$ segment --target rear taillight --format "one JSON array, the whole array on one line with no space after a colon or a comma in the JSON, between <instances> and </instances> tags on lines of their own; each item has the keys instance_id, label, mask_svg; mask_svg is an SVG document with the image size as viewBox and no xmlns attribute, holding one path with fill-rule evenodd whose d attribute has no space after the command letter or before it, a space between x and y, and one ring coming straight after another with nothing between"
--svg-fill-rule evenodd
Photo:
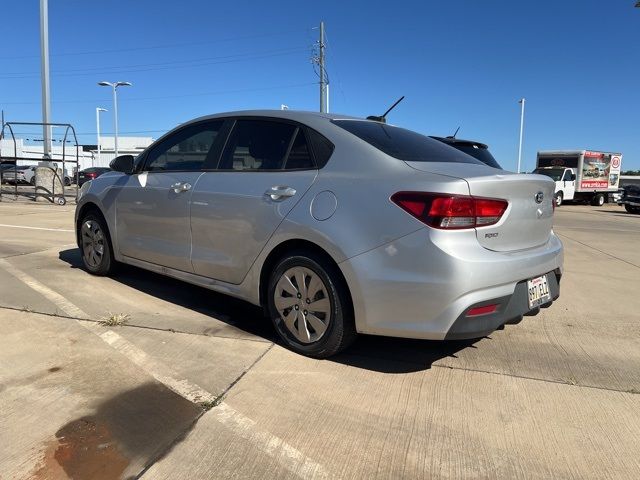
<instances>
[{"instance_id":1,"label":"rear taillight","mask_svg":"<svg viewBox=\"0 0 640 480\"><path fill-rule=\"evenodd\" d=\"M91 178L95 178L97 176L96 173L86 173L86 177Z\"/></svg>"},{"instance_id":2,"label":"rear taillight","mask_svg":"<svg viewBox=\"0 0 640 480\"><path fill-rule=\"evenodd\" d=\"M432 227L440 229L462 229L486 226L498 223L508 206L507 200L480 198L468 196L418 192L398 192L391 197L392 201L401 208L424 223Z\"/></svg>"}]
</instances>

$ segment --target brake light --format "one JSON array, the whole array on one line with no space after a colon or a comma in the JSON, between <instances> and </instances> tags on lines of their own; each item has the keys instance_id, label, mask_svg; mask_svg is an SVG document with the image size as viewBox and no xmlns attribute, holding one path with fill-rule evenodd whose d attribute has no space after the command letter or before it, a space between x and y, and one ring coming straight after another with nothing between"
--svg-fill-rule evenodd
<instances>
[{"instance_id":1,"label":"brake light","mask_svg":"<svg viewBox=\"0 0 640 480\"><path fill-rule=\"evenodd\" d=\"M508 206L507 200L480 198L469 196L416 192L398 192L390 198L393 202L408 213L429 226L440 229L459 229L472 228L492 225L498 223Z\"/></svg>"}]
</instances>

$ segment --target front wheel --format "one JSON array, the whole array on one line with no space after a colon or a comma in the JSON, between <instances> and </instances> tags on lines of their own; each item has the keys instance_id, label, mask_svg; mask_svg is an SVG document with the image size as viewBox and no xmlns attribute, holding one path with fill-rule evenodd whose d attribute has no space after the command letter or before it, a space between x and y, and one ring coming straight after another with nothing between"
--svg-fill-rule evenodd
<instances>
[{"instance_id":1,"label":"front wheel","mask_svg":"<svg viewBox=\"0 0 640 480\"><path fill-rule=\"evenodd\" d=\"M298 353L315 358L327 358L345 349L355 340L356 334L350 299L346 285L336 267L320 256L310 252L296 252L285 257L278 262L270 277L268 292L268 305L271 318L277 333L289 348Z\"/></svg>"},{"instance_id":2,"label":"front wheel","mask_svg":"<svg viewBox=\"0 0 640 480\"><path fill-rule=\"evenodd\" d=\"M559 192L555 194L555 199L556 207L558 207L562 205L563 201L563 196L562 192Z\"/></svg>"},{"instance_id":3,"label":"front wheel","mask_svg":"<svg viewBox=\"0 0 640 480\"><path fill-rule=\"evenodd\" d=\"M591 204L593 206L603 206L605 202L605 200L604 195L600 194L596 194L592 199Z\"/></svg>"},{"instance_id":4,"label":"front wheel","mask_svg":"<svg viewBox=\"0 0 640 480\"><path fill-rule=\"evenodd\" d=\"M80 224L81 246L82 258L86 269L91 273L95 275L102 276L108 275L114 270L115 262L107 228L104 219L99 215L93 212L90 212L84 216Z\"/></svg>"},{"instance_id":5,"label":"front wheel","mask_svg":"<svg viewBox=\"0 0 640 480\"><path fill-rule=\"evenodd\" d=\"M625 204L625 209L628 213L635 214L640 214L640 207L636 207L631 205Z\"/></svg>"}]
</instances>

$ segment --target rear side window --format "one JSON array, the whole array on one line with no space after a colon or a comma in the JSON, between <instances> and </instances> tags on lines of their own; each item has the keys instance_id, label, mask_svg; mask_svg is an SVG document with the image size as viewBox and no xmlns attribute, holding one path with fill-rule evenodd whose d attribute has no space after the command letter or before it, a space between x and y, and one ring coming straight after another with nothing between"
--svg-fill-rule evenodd
<instances>
[{"instance_id":1,"label":"rear side window","mask_svg":"<svg viewBox=\"0 0 640 480\"><path fill-rule=\"evenodd\" d=\"M291 124L259 120L238 120L235 125L228 140L219 169L227 170L275 170L282 169L286 155L297 127Z\"/></svg>"},{"instance_id":2,"label":"rear side window","mask_svg":"<svg viewBox=\"0 0 640 480\"><path fill-rule=\"evenodd\" d=\"M314 168L314 166L304 133L302 129L298 128L295 139L292 145L284 168L288 170L297 169L307 169Z\"/></svg>"},{"instance_id":3,"label":"rear side window","mask_svg":"<svg viewBox=\"0 0 640 480\"><path fill-rule=\"evenodd\" d=\"M323 168L326 164L333 153L334 149L334 145L325 137L314 130L308 129L309 140L314 153L317 166L317 168Z\"/></svg>"},{"instance_id":4,"label":"rear side window","mask_svg":"<svg viewBox=\"0 0 640 480\"><path fill-rule=\"evenodd\" d=\"M440 162L482 164L479 160L458 151L436 140L406 129L372 121L348 120L332 120L333 123L370 144L384 153L400 160L415 162Z\"/></svg>"}]
</instances>

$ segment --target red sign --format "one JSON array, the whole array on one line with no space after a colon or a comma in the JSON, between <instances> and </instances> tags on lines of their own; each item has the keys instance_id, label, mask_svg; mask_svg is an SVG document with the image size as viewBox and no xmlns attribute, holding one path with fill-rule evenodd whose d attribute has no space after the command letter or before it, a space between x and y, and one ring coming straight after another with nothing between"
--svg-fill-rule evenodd
<instances>
[{"instance_id":1,"label":"red sign","mask_svg":"<svg viewBox=\"0 0 640 480\"><path fill-rule=\"evenodd\" d=\"M620 157L618 156L613 156L611 162L612 168L616 169L619 168L620 164Z\"/></svg>"},{"instance_id":2,"label":"red sign","mask_svg":"<svg viewBox=\"0 0 640 480\"><path fill-rule=\"evenodd\" d=\"M590 180L592 181L587 180L587 181L583 180L581 183L581 188L584 189L589 189L608 188L608 182L606 181L600 181Z\"/></svg>"},{"instance_id":3,"label":"red sign","mask_svg":"<svg viewBox=\"0 0 640 480\"><path fill-rule=\"evenodd\" d=\"M586 151L585 153L585 157L590 157L601 158L603 157L603 153L590 151Z\"/></svg>"}]
</instances>

